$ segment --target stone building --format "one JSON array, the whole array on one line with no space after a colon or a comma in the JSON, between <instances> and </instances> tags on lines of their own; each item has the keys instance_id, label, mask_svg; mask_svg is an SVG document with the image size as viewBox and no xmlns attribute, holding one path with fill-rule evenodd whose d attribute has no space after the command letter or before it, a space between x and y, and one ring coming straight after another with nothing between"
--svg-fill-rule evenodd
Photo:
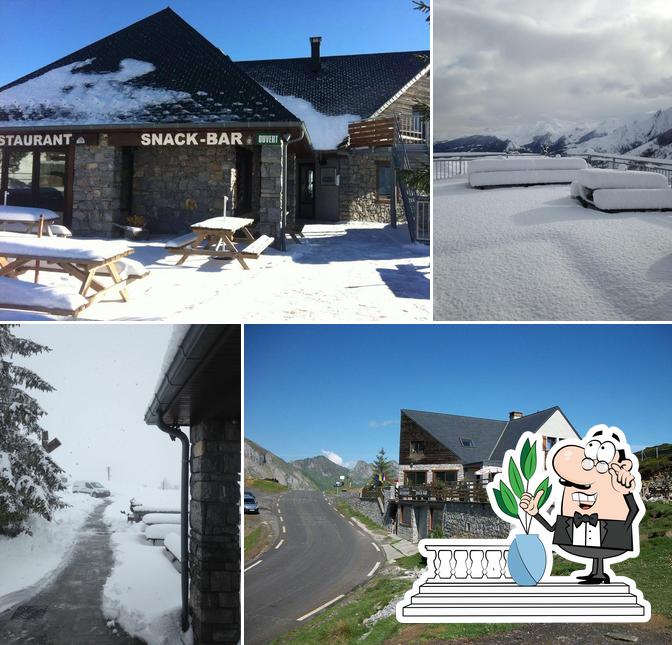
<instances>
[{"instance_id":1,"label":"stone building","mask_svg":"<svg viewBox=\"0 0 672 645\"><path fill-rule=\"evenodd\" d=\"M510 526L499 520L490 507L484 487L501 470L505 452L515 447L523 433L530 432L539 435L544 455L560 439L579 437L578 433L558 406L526 415L520 412L510 412L508 420L487 419L413 410L401 410L398 487L393 505L394 529L401 536L417 542L439 528L446 537L506 537Z\"/></svg>"},{"instance_id":2,"label":"stone building","mask_svg":"<svg viewBox=\"0 0 672 645\"><path fill-rule=\"evenodd\" d=\"M194 325L178 327L166 357L165 368L145 418L147 424L154 425L182 444L182 569L183 631L191 624L196 645L239 643L241 631L240 579L241 393L241 333L239 325ZM174 459L179 459L178 449Z\"/></svg>"},{"instance_id":3,"label":"stone building","mask_svg":"<svg viewBox=\"0 0 672 645\"><path fill-rule=\"evenodd\" d=\"M226 213L254 218L258 232L279 238L283 227L297 219L341 220L346 219L396 220L396 182L406 209L415 208L403 183L395 180L394 165L428 163L427 126L413 110L417 101L429 102L428 51L320 58L318 38L313 38L311 58L236 63L167 8L0 88L0 193L9 205L47 208L61 214L63 222L77 234L112 235L114 223L127 224L140 217L152 233L182 233L197 221ZM349 126L354 121L380 124L381 120L394 130L386 139L368 137L365 148L352 145Z\"/></svg>"}]
</instances>

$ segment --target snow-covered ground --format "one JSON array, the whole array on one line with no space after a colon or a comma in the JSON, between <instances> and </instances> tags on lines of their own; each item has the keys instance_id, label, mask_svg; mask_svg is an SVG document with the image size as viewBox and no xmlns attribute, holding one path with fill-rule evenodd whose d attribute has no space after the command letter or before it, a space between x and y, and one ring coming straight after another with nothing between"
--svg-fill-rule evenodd
<instances>
[{"instance_id":1,"label":"snow-covered ground","mask_svg":"<svg viewBox=\"0 0 672 645\"><path fill-rule=\"evenodd\" d=\"M219 261L193 256L183 266L175 266L180 255L168 255L164 247L167 238L129 244L136 250L132 258L145 264L151 272L148 277L129 286L130 301L124 304L114 296L97 302L80 315L79 320L169 320L173 322L272 322L281 320L304 321L412 321L429 319L429 246L411 243L405 224L395 230L380 223L347 223L306 225L302 245L287 240L287 253L269 249L257 260L249 260L250 271L244 271L237 261ZM41 283L78 286L75 280L60 274L43 274L39 277ZM11 313L0 311L0 319L11 319ZM30 281L34 277L29 273L21 278Z\"/></svg>"},{"instance_id":2,"label":"snow-covered ground","mask_svg":"<svg viewBox=\"0 0 672 645\"><path fill-rule=\"evenodd\" d=\"M150 645L171 645L190 641L191 635L182 636L180 626L181 597L180 576L163 552L164 547L150 545L142 533L145 527L143 523L129 523L121 512L129 510L129 501L132 497L146 505L179 508L179 490L162 490L125 486L115 488L115 500L106 510L104 518L113 532L111 540L114 553L114 567L103 589L103 614L131 635L141 638Z\"/></svg>"},{"instance_id":3,"label":"snow-covered ground","mask_svg":"<svg viewBox=\"0 0 672 645\"><path fill-rule=\"evenodd\" d=\"M61 497L70 506L56 512L51 523L36 515L29 523L32 535L22 534L14 538L0 536L0 613L30 597L50 582L68 561L69 554L89 513L100 501L85 495L66 492Z\"/></svg>"},{"instance_id":4,"label":"snow-covered ground","mask_svg":"<svg viewBox=\"0 0 672 645\"><path fill-rule=\"evenodd\" d=\"M540 186L477 190L469 187L464 177L436 182L434 190L433 242L434 246L434 319L441 320L666 320L672 319L672 214L663 212L610 214L584 208L569 196L569 186Z\"/></svg>"}]
</instances>

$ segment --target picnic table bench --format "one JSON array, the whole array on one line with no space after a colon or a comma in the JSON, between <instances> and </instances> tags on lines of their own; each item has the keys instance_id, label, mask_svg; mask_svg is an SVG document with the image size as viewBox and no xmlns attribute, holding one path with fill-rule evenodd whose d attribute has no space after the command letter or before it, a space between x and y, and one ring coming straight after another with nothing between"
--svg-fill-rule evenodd
<instances>
[{"instance_id":1,"label":"picnic table bench","mask_svg":"<svg viewBox=\"0 0 672 645\"><path fill-rule=\"evenodd\" d=\"M41 220L44 224L55 223L60 222L60 216L53 211L46 209L27 207L0 205L0 225L2 230L6 230L7 225L21 225L24 230L19 232L32 234L36 234L39 229ZM49 233L48 227L46 232Z\"/></svg>"},{"instance_id":2,"label":"picnic table bench","mask_svg":"<svg viewBox=\"0 0 672 645\"><path fill-rule=\"evenodd\" d=\"M127 258L134 251L122 242L98 241L82 241L65 238L39 238L22 234L0 234L0 277L16 278L27 271L59 272L72 276L80 282L79 294L88 306L107 294L118 291L124 302L128 301L128 294L126 288L131 282L146 276L148 272L143 265ZM18 295L18 290L27 297L28 292L26 287L15 285L14 293ZM82 309L80 299L77 305L70 314L60 315L77 315ZM57 313L56 309L67 311L59 306L55 309L47 309L43 308L38 310ZM101 278L107 278L107 284L102 282ZM46 287L42 292L46 296ZM3 303L7 307L11 303Z\"/></svg>"},{"instance_id":3,"label":"picnic table bench","mask_svg":"<svg viewBox=\"0 0 672 645\"><path fill-rule=\"evenodd\" d=\"M10 309L26 311L42 312L62 316L76 316L90 304L82 295L61 288L37 284L13 278L0 277L0 309ZM0 320L3 314L0 310Z\"/></svg>"},{"instance_id":4,"label":"picnic table bench","mask_svg":"<svg viewBox=\"0 0 672 645\"><path fill-rule=\"evenodd\" d=\"M250 269L244 259L256 259L275 241L272 237L263 235L255 239L248 227L255 222L250 218L221 216L208 219L191 225L192 233L177 238L166 243L166 249L182 254L176 265L181 265L192 255L205 255L215 259L236 259L246 271ZM242 235L245 241L249 242L245 247L240 247L240 241L236 242L234 238L237 233Z\"/></svg>"}]
</instances>

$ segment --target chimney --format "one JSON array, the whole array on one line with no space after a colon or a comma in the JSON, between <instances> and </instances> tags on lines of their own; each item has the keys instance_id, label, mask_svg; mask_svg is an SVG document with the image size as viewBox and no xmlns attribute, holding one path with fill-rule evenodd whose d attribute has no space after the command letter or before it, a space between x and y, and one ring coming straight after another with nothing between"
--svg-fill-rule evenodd
<instances>
[{"instance_id":1,"label":"chimney","mask_svg":"<svg viewBox=\"0 0 672 645\"><path fill-rule=\"evenodd\" d=\"M509 414L509 421L512 421L519 418L523 417L524 415L522 412L518 411L511 411Z\"/></svg>"},{"instance_id":2,"label":"chimney","mask_svg":"<svg viewBox=\"0 0 672 645\"><path fill-rule=\"evenodd\" d=\"M311 70L316 73L319 73L321 70L320 45L322 38L319 36L310 37L311 49Z\"/></svg>"}]
</instances>

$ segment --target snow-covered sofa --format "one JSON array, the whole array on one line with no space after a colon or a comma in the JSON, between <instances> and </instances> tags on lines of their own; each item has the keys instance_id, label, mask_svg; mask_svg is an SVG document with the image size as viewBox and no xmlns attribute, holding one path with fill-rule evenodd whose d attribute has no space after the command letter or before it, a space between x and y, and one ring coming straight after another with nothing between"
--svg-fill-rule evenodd
<instances>
[{"instance_id":1,"label":"snow-covered sofa","mask_svg":"<svg viewBox=\"0 0 672 645\"><path fill-rule=\"evenodd\" d=\"M623 171L604 169L588 169L578 172L576 178L570 187L570 195L578 200L583 204L606 212L654 210L672 210L672 190L668 185L667 178L659 173L639 171Z\"/></svg>"},{"instance_id":2,"label":"snow-covered sofa","mask_svg":"<svg viewBox=\"0 0 672 645\"><path fill-rule=\"evenodd\" d=\"M514 158L498 158L478 159L470 162L468 169L468 183L475 188L545 184L554 184L571 183L576 177L577 172L587 167L585 160L581 158L565 157L518 157Z\"/></svg>"}]
</instances>

